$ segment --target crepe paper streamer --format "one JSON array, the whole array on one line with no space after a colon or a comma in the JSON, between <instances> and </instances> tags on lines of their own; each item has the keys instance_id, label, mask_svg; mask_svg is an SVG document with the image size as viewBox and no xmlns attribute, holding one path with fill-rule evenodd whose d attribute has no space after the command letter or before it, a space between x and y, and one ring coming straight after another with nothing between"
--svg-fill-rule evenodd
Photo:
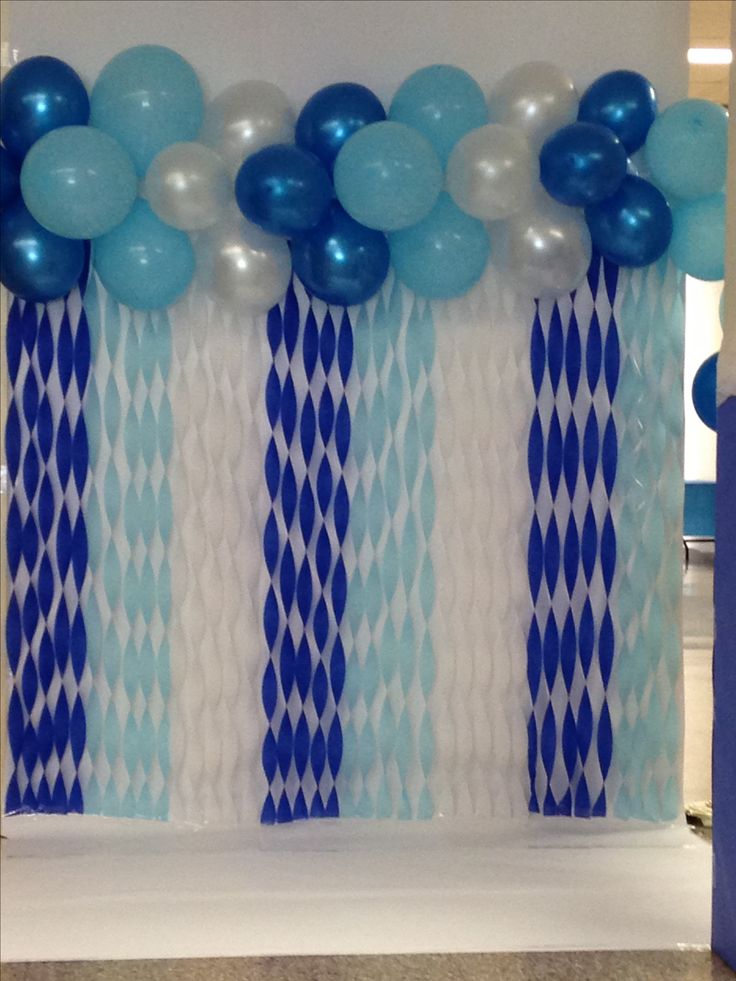
<instances>
[{"instance_id":1,"label":"crepe paper streamer","mask_svg":"<svg viewBox=\"0 0 736 981\"><path fill-rule=\"evenodd\" d=\"M617 531L617 581L611 603L617 634L617 654L612 686L618 701L614 764L617 788L613 812L618 817L662 821L675 820L681 811L681 767L683 734L681 616L682 588L681 567L683 496L683 381L684 315L682 274L664 259L650 269L620 273L617 298L621 356L621 380L613 408L619 439L619 463L612 504Z\"/></svg>"},{"instance_id":2,"label":"crepe paper streamer","mask_svg":"<svg viewBox=\"0 0 736 981\"><path fill-rule=\"evenodd\" d=\"M10 761L5 804L6 812L82 812L85 806L80 776L85 755L86 714L83 693L89 683L87 630L80 599L87 575L87 529L80 503L89 476L87 431L81 408L90 368L90 341L86 317L77 289L67 299L44 306L13 300L7 323L7 358L11 392L6 427L6 452L11 492L7 523L7 554L10 588L6 625L8 661L11 674L8 726Z\"/></svg>"},{"instance_id":3,"label":"crepe paper streamer","mask_svg":"<svg viewBox=\"0 0 736 981\"><path fill-rule=\"evenodd\" d=\"M263 535L263 553L270 580L263 612L263 628L269 654L262 685L262 701L268 724L261 759L269 788L260 814L262 823L281 823L308 817L336 817L341 813L335 783L343 752L343 736L338 710L345 679L345 655L340 627L347 599L347 580L343 551L348 528L350 505L344 474L350 443L350 416L345 391L353 361L353 331L348 311L308 302L301 288L292 283L282 307L273 307L268 316L267 332L273 359L265 390L266 411L272 432L265 455L265 479L271 504Z\"/></svg>"},{"instance_id":4,"label":"crepe paper streamer","mask_svg":"<svg viewBox=\"0 0 736 981\"><path fill-rule=\"evenodd\" d=\"M87 812L128 817L168 818L170 655L168 628L171 609L171 579L168 550L172 521L172 503L168 472L173 436L170 401L166 390L171 358L171 335L166 312L135 314L109 297L93 277L85 297L92 344L93 371L84 407L89 429L91 481L83 505L89 528L89 561L92 574L84 602L88 633L92 681L87 708L87 744L92 767L84 790Z\"/></svg>"},{"instance_id":5,"label":"crepe paper streamer","mask_svg":"<svg viewBox=\"0 0 736 981\"><path fill-rule=\"evenodd\" d=\"M354 331L356 379L351 450L357 472L351 507L350 534L354 555L346 615L350 630L344 702L344 762L338 778L342 813L351 816L407 819L432 817L435 808L428 782L434 765L434 731L429 705L436 669L430 623L435 601L435 575L430 549L435 513L435 485L429 459L435 428L435 402L429 382L435 355L435 330L430 305L405 294L396 280L385 295L379 297L372 314L363 307Z\"/></svg>"},{"instance_id":6,"label":"crepe paper streamer","mask_svg":"<svg viewBox=\"0 0 736 981\"><path fill-rule=\"evenodd\" d=\"M609 600L616 570L616 532L610 509L618 458L617 435L611 409L619 378L620 357L617 327L613 309L617 278L617 268L595 256L584 285L568 298L538 303L531 339L531 369L537 404L529 435L529 474L535 505L528 545L528 573L534 612L528 636L528 677L532 708L528 726L529 750L530 810L548 815L605 816L608 811L607 785L613 754L613 728L608 692L616 652L615 633Z\"/></svg>"}]
</instances>

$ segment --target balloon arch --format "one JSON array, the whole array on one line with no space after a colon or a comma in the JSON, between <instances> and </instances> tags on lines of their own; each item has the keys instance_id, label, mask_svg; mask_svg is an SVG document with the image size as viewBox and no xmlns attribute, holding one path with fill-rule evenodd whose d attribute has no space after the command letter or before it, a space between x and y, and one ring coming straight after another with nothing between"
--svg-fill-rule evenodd
<instances>
[{"instance_id":1,"label":"balloon arch","mask_svg":"<svg viewBox=\"0 0 736 981\"><path fill-rule=\"evenodd\" d=\"M106 65L89 94L74 69L53 57L32 57L14 66L2 84L2 283L23 300L44 302L64 295L76 285L85 265L85 241L92 241L92 264L109 294L134 309L165 308L183 295L196 277L213 297L240 310L264 312L283 298L293 271L314 296L341 306L362 303L378 292L392 266L399 280L421 297L444 299L462 295L478 281L490 260L521 293L537 298L574 291L587 272L593 249L620 266L642 267L668 252L679 269L706 281L723 278L727 113L721 106L688 99L659 112L654 88L643 75L623 69L600 76L579 98L572 80L556 66L536 61L509 71L486 96L475 80L460 68L439 64L417 70L400 86L387 110L368 88L351 82L328 85L309 98L297 118L280 88L266 81L237 82L206 106L196 72L180 55L165 47L144 45L121 52Z\"/></svg>"}]
</instances>

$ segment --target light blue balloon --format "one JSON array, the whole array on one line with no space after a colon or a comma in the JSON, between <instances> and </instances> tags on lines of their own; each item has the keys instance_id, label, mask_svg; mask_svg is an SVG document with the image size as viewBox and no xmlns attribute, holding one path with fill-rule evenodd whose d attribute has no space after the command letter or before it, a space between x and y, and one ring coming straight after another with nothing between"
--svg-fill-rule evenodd
<instances>
[{"instance_id":1,"label":"light blue balloon","mask_svg":"<svg viewBox=\"0 0 736 981\"><path fill-rule=\"evenodd\" d=\"M457 67L439 64L422 68L408 77L396 92L389 110L389 119L412 127L422 133L430 142L439 156L442 166L446 165L453 147L468 132L489 123L489 115L486 100L482 89L468 73Z\"/></svg>"},{"instance_id":2,"label":"light blue balloon","mask_svg":"<svg viewBox=\"0 0 736 981\"><path fill-rule=\"evenodd\" d=\"M384 231L393 231L416 224L431 211L441 190L443 178L442 168L436 153L427 139L415 130L401 123L382 121L362 127L346 141L335 160L334 183L337 198L351 217L367 227Z\"/></svg>"},{"instance_id":3,"label":"light blue balloon","mask_svg":"<svg viewBox=\"0 0 736 981\"><path fill-rule=\"evenodd\" d=\"M725 241L726 197L722 192L679 204L673 210L673 231L670 247L671 258L678 268L697 279L708 281L718 281L723 279L725 274Z\"/></svg>"},{"instance_id":4,"label":"light blue balloon","mask_svg":"<svg viewBox=\"0 0 736 981\"><path fill-rule=\"evenodd\" d=\"M667 194L682 199L691 199L718 192L724 187L726 176L728 132L728 114L724 108L710 101L699 99L685 99L667 108L654 122L649 130L644 150L652 181Z\"/></svg>"},{"instance_id":5,"label":"light blue balloon","mask_svg":"<svg viewBox=\"0 0 736 981\"><path fill-rule=\"evenodd\" d=\"M165 224L152 211L147 203L138 198L131 212L122 224L94 242L93 263L102 283L114 299L135 309L146 310L162 309L173 303L186 291L194 275L195 259L193 247L187 234Z\"/></svg>"},{"instance_id":6,"label":"light blue balloon","mask_svg":"<svg viewBox=\"0 0 736 981\"><path fill-rule=\"evenodd\" d=\"M204 104L202 89L196 74L187 61L170 48L154 45L142 45L120 52L104 67L93 88L90 99L90 124L108 133L118 140L132 157L139 176L143 177L154 157L172 142L196 141L203 120Z\"/></svg>"},{"instance_id":7,"label":"light blue balloon","mask_svg":"<svg viewBox=\"0 0 736 981\"><path fill-rule=\"evenodd\" d=\"M40 224L57 235L74 239L90 239L105 234L123 221L136 199L138 183L133 162L124 149L108 134L88 126L68 126L51 131L32 146L24 161L21 173L21 187L26 206Z\"/></svg>"},{"instance_id":8,"label":"light blue balloon","mask_svg":"<svg viewBox=\"0 0 736 981\"><path fill-rule=\"evenodd\" d=\"M460 210L447 193L442 193L437 203L429 215L416 225L389 235L389 244L392 263L399 280L418 295L429 298L446 299L464 294L480 279L486 266L491 250L489 237L484 224Z\"/></svg>"}]
</instances>

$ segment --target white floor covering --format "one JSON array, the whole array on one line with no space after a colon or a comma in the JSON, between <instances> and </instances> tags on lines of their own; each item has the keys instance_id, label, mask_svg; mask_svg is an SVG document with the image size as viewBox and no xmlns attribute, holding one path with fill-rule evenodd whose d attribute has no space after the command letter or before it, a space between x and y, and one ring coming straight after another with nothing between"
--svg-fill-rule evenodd
<instances>
[{"instance_id":1,"label":"white floor covering","mask_svg":"<svg viewBox=\"0 0 736 981\"><path fill-rule=\"evenodd\" d=\"M633 824L542 819L489 825L436 821L430 824L318 822L253 832L185 828L108 819L46 816L4 818L1 951L3 961L238 956L257 955L623 949L669 949L709 944L710 929L711 848L681 826L660 829Z\"/></svg>"}]
</instances>

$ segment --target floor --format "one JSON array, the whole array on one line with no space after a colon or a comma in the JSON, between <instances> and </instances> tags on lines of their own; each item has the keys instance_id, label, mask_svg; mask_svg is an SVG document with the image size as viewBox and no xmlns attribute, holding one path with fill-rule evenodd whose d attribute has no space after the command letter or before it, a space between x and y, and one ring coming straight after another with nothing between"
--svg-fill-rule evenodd
<instances>
[{"instance_id":1,"label":"floor","mask_svg":"<svg viewBox=\"0 0 736 981\"><path fill-rule=\"evenodd\" d=\"M671 952L618 952L430 955L371 957L307 957L290 959L266 958L151 962L147 961L62 964L10 965L3 971L3 981L478 981L590 981L597 979L612 981L718 981L733 978L735 974L718 959L703 951L675 951Z\"/></svg>"},{"instance_id":2,"label":"floor","mask_svg":"<svg viewBox=\"0 0 736 981\"><path fill-rule=\"evenodd\" d=\"M711 738L713 711L712 706L713 590L713 565L714 549L712 543L691 543L689 547L689 562L684 572L683 609L684 678L685 692L685 747L683 796L686 806L709 800L711 796Z\"/></svg>"},{"instance_id":3,"label":"floor","mask_svg":"<svg viewBox=\"0 0 736 981\"><path fill-rule=\"evenodd\" d=\"M205 981L341 981L348 978L357 981L459 981L477 978L508 981L600 979L635 981L699 981L736 976L704 947L703 927L694 926L692 936L681 935L675 943L663 942L667 950L487 953L412 954L396 956L264 957L175 960L127 960L3 965L3 981ZM684 628L686 729L684 794L687 805L710 799L710 729L712 718L711 667L712 631L712 545L694 545L684 582ZM588 868L583 848L573 881L558 895L542 886L525 894L535 900L527 908L529 936L536 936L540 919L555 921L552 910L564 910L557 918L559 944L546 942L545 946L574 947L564 932L569 916L589 915L588 948L596 945L596 932L609 916L620 917L634 948L651 946L643 939L651 935L648 918L639 924L627 889L618 896L609 893L608 882L616 882L619 861L636 863L636 850L616 856L613 848L602 859L612 865L606 873L600 863ZM384 950L391 950L396 938L417 935L417 946L402 949L422 950L422 934L440 936L448 912L445 885L460 864L477 868L478 880L468 894L454 894L453 907L464 904L456 951L481 949L489 934L503 933L504 924L483 919L482 848L457 853L445 869L434 868L431 848L427 853L426 869L412 869L410 875L443 877L443 898L419 910L411 898L411 882L398 875L394 918L384 924ZM708 858L705 844L688 847L684 839L683 862L694 862L692 877L678 857L676 873L693 883L685 905L693 904L686 921L695 923L708 901L697 872ZM673 875L669 849L662 848L661 866L651 885L651 896L637 899L649 907L652 925L666 933L667 875ZM249 923L253 930L258 917L240 916L229 892L228 867L222 866L222 892L214 904L223 911L213 917L214 933L231 914L230 933L243 934L238 924ZM341 910L333 910L333 919L318 916L300 926L318 932L336 928ZM533 862L526 868L522 849L509 859L516 880L533 874ZM62 862L53 865L50 885L74 887ZM158 943L168 924L158 917L140 929ZM364 855L356 876L356 890L371 877L375 863ZM172 910L184 899L181 889L167 877L163 888L170 890ZM198 862L195 854L189 860L190 881L180 887L196 891ZM44 938L63 953L66 932L75 932L71 920L56 939ZM284 935L290 934L301 925L284 908ZM129 951L105 955L104 927L100 926L98 956L131 956ZM507 891L512 907L514 887L499 881L496 888ZM517 952L535 946L520 936ZM319 892L324 900L331 885L322 879ZM627 888L632 879L622 865L619 871ZM211 865L212 857L203 853L201 869ZM338 928L334 950L338 953L343 939ZM213 938L214 948L226 953L228 948ZM363 928L373 933L377 924L364 921ZM401 842L396 843L396 864L400 866ZM124 915L124 894L115 899ZM162 887L152 876L151 891ZM606 882L595 896L602 874ZM103 845L97 863L106 859ZM137 914L146 920L145 905ZM561 859L567 868L570 852ZM359 939L361 923L354 924ZM95 861L88 870L95 875ZM278 883L271 884L276 896Z\"/></svg>"}]
</instances>

